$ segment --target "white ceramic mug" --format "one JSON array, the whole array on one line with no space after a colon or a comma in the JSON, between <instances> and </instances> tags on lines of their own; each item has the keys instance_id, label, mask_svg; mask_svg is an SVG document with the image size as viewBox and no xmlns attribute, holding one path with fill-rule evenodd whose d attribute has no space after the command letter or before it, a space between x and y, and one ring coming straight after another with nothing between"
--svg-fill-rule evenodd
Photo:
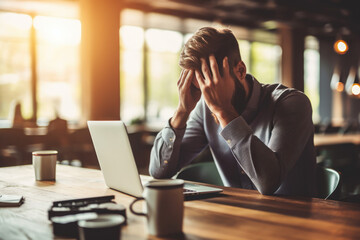
<instances>
[{"instance_id":1,"label":"white ceramic mug","mask_svg":"<svg viewBox=\"0 0 360 240\"><path fill-rule=\"evenodd\" d=\"M47 180L54 181L56 178L56 168L57 156L58 152L54 150L48 150L44 151L38 151L32 152L32 161L35 172L35 177L37 181Z\"/></svg>"},{"instance_id":2,"label":"white ceramic mug","mask_svg":"<svg viewBox=\"0 0 360 240\"><path fill-rule=\"evenodd\" d=\"M180 179L172 179L170 180L151 181L145 185L145 188L143 194L143 198L138 198L133 201L130 206L131 213L138 215L145 216L147 217L148 234L156 236L160 236L177 235L182 234L183 219L184 211L184 200L183 189L184 181ZM133 209L134 204L141 200L146 200L146 205L147 213L137 212Z\"/></svg>"}]
</instances>

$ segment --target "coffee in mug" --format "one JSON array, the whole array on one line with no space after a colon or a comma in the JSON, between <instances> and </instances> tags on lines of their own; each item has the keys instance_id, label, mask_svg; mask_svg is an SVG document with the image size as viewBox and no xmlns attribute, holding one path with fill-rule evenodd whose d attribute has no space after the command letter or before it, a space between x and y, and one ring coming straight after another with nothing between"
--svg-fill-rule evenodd
<instances>
[{"instance_id":1,"label":"coffee in mug","mask_svg":"<svg viewBox=\"0 0 360 240\"><path fill-rule=\"evenodd\" d=\"M184 211L184 200L183 189L184 181L180 179L170 179L168 180L161 180L151 181L144 185L145 187L142 198L138 198L133 201L130 206L130 211L134 214L147 217L148 234L156 236L160 236L177 235L182 234L183 219ZM134 204L141 200L145 200L147 212L146 213L140 212L136 212L133 208Z\"/></svg>"}]
</instances>

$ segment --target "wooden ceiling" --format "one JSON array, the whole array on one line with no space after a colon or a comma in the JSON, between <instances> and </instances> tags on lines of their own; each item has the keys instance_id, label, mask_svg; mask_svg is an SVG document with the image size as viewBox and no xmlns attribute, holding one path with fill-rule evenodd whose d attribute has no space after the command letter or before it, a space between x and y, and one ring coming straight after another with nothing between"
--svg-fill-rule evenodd
<instances>
[{"instance_id":1,"label":"wooden ceiling","mask_svg":"<svg viewBox=\"0 0 360 240\"><path fill-rule=\"evenodd\" d=\"M271 31L276 29L280 24L286 24L295 27L303 28L310 34L319 36L324 35L333 36L340 33L343 35L360 34L360 1L356 0L123 0L125 3L125 7L136 9L148 12L155 12L175 15L179 17L189 18L197 18L212 21L216 21L227 24L243 26L249 28L259 28L266 29Z\"/></svg>"},{"instance_id":2,"label":"wooden ceiling","mask_svg":"<svg viewBox=\"0 0 360 240\"><path fill-rule=\"evenodd\" d=\"M280 24L286 24L293 27L304 28L310 34L317 36L335 36L340 33L343 36L355 34L360 37L360 0L117 0L123 3L123 8L128 8L140 10L146 12L154 12L167 14L184 18L193 18L211 21L216 21L228 25L236 25L252 29L264 29L270 31L276 30ZM77 3L81 0L0 0L0 10L8 10L46 14L57 16L73 17L78 15Z\"/></svg>"}]
</instances>

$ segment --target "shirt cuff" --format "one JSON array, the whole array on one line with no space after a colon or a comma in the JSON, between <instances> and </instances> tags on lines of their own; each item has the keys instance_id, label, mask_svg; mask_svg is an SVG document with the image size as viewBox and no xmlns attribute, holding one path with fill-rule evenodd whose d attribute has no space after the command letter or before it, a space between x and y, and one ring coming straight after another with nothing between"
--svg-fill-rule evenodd
<instances>
[{"instance_id":1,"label":"shirt cuff","mask_svg":"<svg viewBox=\"0 0 360 240\"><path fill-rule=\"evenodd\" d=\"M183 129L175 129L171 127L170 122L171 118L167 123L162 132L162 137L164 141L165 141L168 146L172 146L177 138L182 138L182 137L185 133L185 128Z\"/></svg>"},{"instance_id":2,"label":"shirt cuff","mask_svg":"<svg viewBox=\"0 0 360 240\"><path fill-rule=\"evenodd\" d=\"M224 128L220 133L221 137L222 136L229 146L231 148L241 141L244 138L250 134L252 134L252 130L248 124L246 122L242 116L240 116L233 120L226 126Z\"/></svg>"}]
</instances>

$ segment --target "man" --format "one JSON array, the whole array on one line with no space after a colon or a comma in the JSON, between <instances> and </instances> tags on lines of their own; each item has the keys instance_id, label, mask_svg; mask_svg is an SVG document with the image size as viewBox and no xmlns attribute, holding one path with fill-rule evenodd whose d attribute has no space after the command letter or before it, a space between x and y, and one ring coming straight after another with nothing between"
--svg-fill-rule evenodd
<instances>
[{"instance_id":1,"label":"man","mask_svg":"<svg viewBox=\"0 0 360 240\"><path fill-rule=\"evenodd\" d=\"M315 155L313 141L313 129L311 104L306 96L299 91L278 84L268 85L262 85L252 76L246 73L246 67L241 58L237 40L229 29L216 29L207 27L199 29L185 45L180 57L180 65L183 69L177 84L179 92L179 104L173 116L165 127L157 136L151 153L150 168L150 174L156 178L169 178L176 174L180 169L190 163L205 147L209 146L219 172L225 186L256 189L263 194L281 194L303 196L312 196L315 176Z\"/></svg>"}]
</instances>

